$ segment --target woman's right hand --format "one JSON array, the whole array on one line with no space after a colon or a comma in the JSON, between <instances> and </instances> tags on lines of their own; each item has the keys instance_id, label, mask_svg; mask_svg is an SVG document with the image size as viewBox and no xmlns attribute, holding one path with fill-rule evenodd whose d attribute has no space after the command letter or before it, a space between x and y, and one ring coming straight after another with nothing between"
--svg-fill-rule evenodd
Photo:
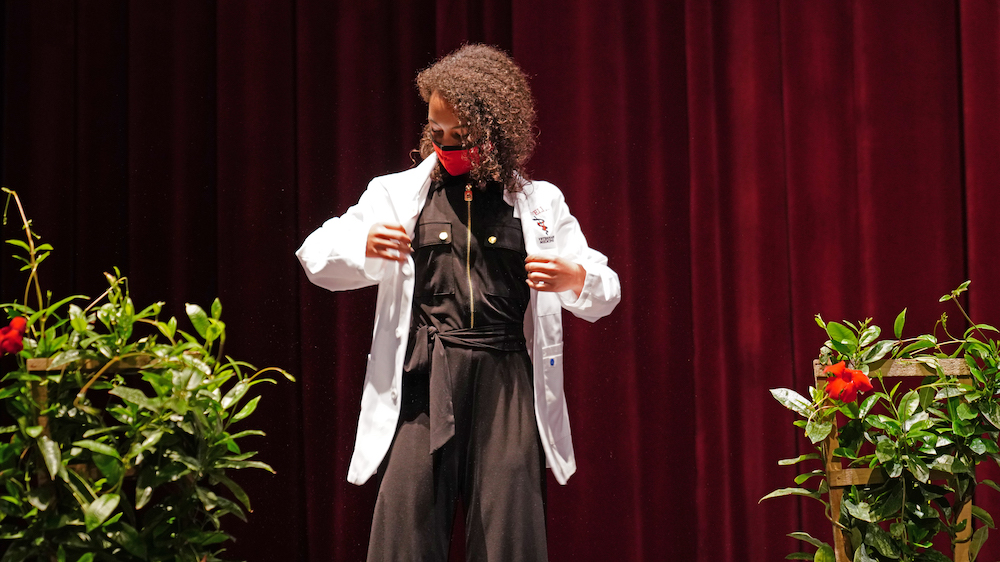
<instances>
[{"instance_id":1,"label":"woman's right hand","mask_svg":"<svg viewBox=\"0 0 1000 562\"><path fill-rule=\"evenodd\" d=\"M409 245L411 241L403 226L399 224L383 223L375 223L369 231L366 246L366 257L372 258L377 257L401 262L406 261L411 249Z\"/></svg>"}]
</instances>

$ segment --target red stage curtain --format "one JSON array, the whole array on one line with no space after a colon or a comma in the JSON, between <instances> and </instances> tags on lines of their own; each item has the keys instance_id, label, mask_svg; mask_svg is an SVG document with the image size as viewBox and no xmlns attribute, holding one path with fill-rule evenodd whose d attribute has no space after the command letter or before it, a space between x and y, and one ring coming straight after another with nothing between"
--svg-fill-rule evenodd
<instances>
[{"instance_id":1,"label":"red stage curtain","mask_svg":"<svg viewBox=\"0 0 1000 562\"><path fill-rule=\"evenodd\" d=\"M231 555L251 560L358 560L364 557L375 488L346 484L374 303L373 289L331 295L305 282L292 253L307 233L354 202L372 176L408 167L426 111L412 82L417 71L466 41L485 41L508 49L530 74L538 105L540 138L530 173L560 185L593 246L606 253L623 281L624 300L613 315L593 325L567 316L567 390L580 470L564 488L549 480L549 529L551 560L776 560L798 547L785 533L801 528L828 539L829 527L815 505L787 498L756 504L769 490L789 485L797 470L775 464L807 447L791 424L794 416L771 399L766 389L784 385L804 391L811 381L810 362L824 339L811 317L873 319L884 327L906 306L910 330L927 331L943 310L936 298L972 277L971 312L978 321L1000 323L1000 275L994 219L1000 203L1000 12L993 0L753 0L600 2L596 0L439 0L435 2L316 0L126 2L122 0L8 0L4 4L2 181L21 193L39 232L57 248L41 277L56 294L102 292L102 272L117 264L130 277L136 301L167 300L169 313L183 315L183 302L207 303L220 295L230 333L227 351L259 365L282 365L298 374L300 382L271 388L250 422L269 431L256 445L279 474L243 474L256 508L248 524L236 523ZM1 268L4 299L16 298L22 279L8 259ZM976 501L995 512L1000 499L987 490ZM982 557L1000 557L996 537Z\"/></svg>"}]
</instances>

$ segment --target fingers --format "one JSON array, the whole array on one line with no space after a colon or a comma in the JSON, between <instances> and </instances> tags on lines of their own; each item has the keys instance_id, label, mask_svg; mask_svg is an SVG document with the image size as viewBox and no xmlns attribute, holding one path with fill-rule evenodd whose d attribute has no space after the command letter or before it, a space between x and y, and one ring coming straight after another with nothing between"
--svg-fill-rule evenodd
<instances>
[{"instance_id":1,"label":"fingers","mask_svg":"<svg viewBox=\"0 0 1000 562\"><path fill-rule=\"evenodd\" d=\"M526 257L525 262L527 263L534 262L545 263L549 263L559 259L558 257L545 254L531 254Z\"/></svg>"},{"instance_id":2,"label":"fingers","mask_svg":"<svg viewBox=\"0 0 1000 562\"><path fill-rule=\"evenodd\" d=\"M377 257L394 261L405 261L411 250L409 245L411 240L402 225L395 224L377 223L371 227L368 235L366 247L366 257Z\"/></svg>"},{"instance_id":3,"label":"fingers","mask_svg":"<svg viewBox=\"0 0 1000 562\"><path fill-rule=\"evenodd\" d=\"M556 256L550 256L542 254L534 254L528 256L525 261L525 267L527 274L527 283L531 288L539 291L558 292L573 290L578 297L584 285L586 273L582 266L566 259Z\"/></svg>"},{"instance_id":4,"label":"fingers","mask_svg":"<svg viewBox=\"0 0 1000 562\"><path fill-rule=\"evenodd\" d=\"M405 262L410 252L408 247L393 243L391 244L375 244L373 250L374 255L370 255L367 257L377 257L394 261Z\"/></svg>"},{"instance_id":5,"label":"fingers","mask_svg":"<svg viewBox=\"0 0 1000 562\"><path fill-rule=\"evenodd\" d=\"M381 227L378 231L378 235L382 238L394 241L403 246L409 246L411 239L406 233L405 229L402 225L386 224L376 225L377 227Z\"/></svg>"},{"instance_id":6,"label":"fingers","mask_svg":"<svg viewBox=\"0 0 1000 562\"><path fill-rule=\"evenodd\" d=\"M389 224L383 223L381 225L388 235L395 236L399 236L406 239L408 241L410 240L407 234L405 229L402 225L398 224Z\"/></svg>"},{"instance_id":7,"label":"fingers","mask_svg":"<svg viewBox=\"0 0 1000 562\"><path fill-rule=\"evenodd\" d=\"M557 292L562 290L562 270L559 258L555 258L543 255L535 254L528 256L525 261L525 268L527 273L527 277L526 281L530 288L540 291Z\"/></svg>"},{"instance_id":8,"label":"fingers","mask_svg":"<svg viewBox=\"0 0 1000 562\"><path fill-rule=\"evenodd\" d=\"M525 280L529 287L537 291L560 292L559 284L555 282L547 280L535 280L530 278Z\"/></svg>"},{"instance_id":9,"label":"fingers","mask_svg":"<svg viewBox=\"0 0 1000 562\"><path fill-rule=\"evenodd\" d=\"M558 263L554 262L526 262L525 267L526 271L530 273L542 273L552 275L557 274L561 269Z\"/></svg>"}]
</instances>

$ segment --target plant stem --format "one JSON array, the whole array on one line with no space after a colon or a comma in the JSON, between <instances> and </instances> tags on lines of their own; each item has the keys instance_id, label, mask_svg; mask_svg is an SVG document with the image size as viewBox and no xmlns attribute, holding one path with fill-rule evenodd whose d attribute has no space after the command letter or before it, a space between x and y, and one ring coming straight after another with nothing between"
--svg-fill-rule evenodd
<instances>
[{"instance_id":1,"label":"plant stem","mask_svg":"<svg viewBox=\"0 0 1000 562\"><path fill-rule=\"evenodd\" d=\"M36 252L30 225L25 213L21 202L16 192L7 190L13 197L18 209L26 236L29 249L29 259L30 271L28 280L26 284L24 298L24 303L27 304L32 284L33 281L38 302L38 310L44 309L43 295L41 290L37 272L38 264L36 260ZM40 318L42 324L40 333L44 333L45 315Z\"/></svg>"},{"instance_id":2,"label":"plant stem","mask_svg":"<svg viewBox=\"0 0 1000 562\"><path fill-rule=\"evenodd\" d=\"M964 308L960 303L957 298L952 299L964 317L969 323L977 331L984 341L988 341L988 339L982 331L974 321L969 316Z\"/></svg>"},{"instance_id":3,"label":"plant stem","mask_svg":"<svg viewBox=\"0 0 1000 562\"><path fill-rule=\"evenodd\" d=\"M86 393L89 389L105 372L109 368L114 364L119 362L123 359L143 355L145 353L136 352L131 353L127 353L120 356L114 356L91 377L78 393L73 403L75 407L83 409L79 401L85 398Z\"/></svg>"},{"instance_id":4,"label":"plant stem","mask_svg":"<svg viewBox=\"0 0 1000 562\"><path fill-rule=\"evenodd\" d=\"M118 284L122 279L117 279L109 286L110 287L90 303L83 311L84 315L85 314L112 291L116 288Z\"/></svg>"}]
</instances>

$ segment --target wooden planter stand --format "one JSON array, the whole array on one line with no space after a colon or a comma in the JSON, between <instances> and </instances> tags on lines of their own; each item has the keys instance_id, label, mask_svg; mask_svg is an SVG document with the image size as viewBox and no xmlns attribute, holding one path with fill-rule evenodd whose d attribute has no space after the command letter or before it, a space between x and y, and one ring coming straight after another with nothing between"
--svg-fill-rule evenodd
<instances>
[{"instance_id":1,"label":"wooden planter stand","mask_svg":"<svg viewBox=\"0 0 1000 562\"><path fill-rule=\"evenodd\" d=\"M829 495L831 513L835 520L839 520L844 490L852 486L869 486L884 483L888 477L882 468L843 468L841 461L834 458L833 452L839 447L837 424L833 430L823 443L824 465L830 490ZM922 363L910 360L886 360L869 375L874 377L876 371L880 371L883 378L936 376L935 372ZM958 534L954 552L954 561L959 562L968 562L971 535L973 531L972 518L972 501L964 505L960 513L960 519L968 522L964 530ZM955 377L963 384L972 384L972 378L967 364L961 359L940 359L939 363L945 375ZM847 554L844 534L835 521L833 528L836 562L851 562ZM826 379L822 372L823 366L815 359L813 366L817 389ZM953 478L949 473L931 470L931 480L947 480Z\"/></svg>"}]
</instances>

